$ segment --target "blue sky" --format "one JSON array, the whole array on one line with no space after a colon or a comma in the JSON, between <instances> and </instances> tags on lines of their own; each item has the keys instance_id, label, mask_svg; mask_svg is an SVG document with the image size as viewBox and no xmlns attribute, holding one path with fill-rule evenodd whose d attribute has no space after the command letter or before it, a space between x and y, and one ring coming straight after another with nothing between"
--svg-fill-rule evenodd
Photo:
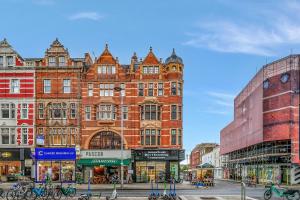
<instances>
[{"instance_id":1,"label":"blue sky","mask_svg":"<svg viewBox=\"0 0 300 200\"><path fill-rule=\"evenodd\" d=\"M297 1L273 0L254 0L250 1L230 0L188 0L184 1L174 0L154 0L150 1L134 0L111 0L107 1L97 0L1 0L1 17L0 38L6 37L18 52L24 57L41 57L52 42L57 36L69 51L73 57L82 57L85 52L94 53L97 57L103 50L105 43L109 44L111 52L118 57L121 63L129 63L132 54L135 50L139 57L145 57L151 45L157 57L164 59L170 55L172 48L176 48L177 54L183 58L185 64L184 105L184 146L188 153L197 143L206 142L219 142L219 131L233 119L233 100L235 96L245 85L262 65L291 53L299 53L300 33L300 5Z\"/></svg>"}]
</instances>

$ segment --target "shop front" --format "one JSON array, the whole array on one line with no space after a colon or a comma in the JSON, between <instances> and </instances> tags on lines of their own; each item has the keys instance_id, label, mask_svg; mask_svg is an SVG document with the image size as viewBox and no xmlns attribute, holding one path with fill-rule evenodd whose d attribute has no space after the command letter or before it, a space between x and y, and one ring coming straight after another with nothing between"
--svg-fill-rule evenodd
<instances>
[{"instance_id":1,"label":"shop front","mask_svg":"<svg viewBox=\"0 0 300 200\"><path fill-rule=\"evenodd\" d=\"M75 182L75 172L76 152L75 148L35 148L35 182L44 182L47 177L51 177L52 182Z\"/></svg>"},{"instance_id":2,"label":"shop front","mask_svg":"<svg viewBox=\"0 0 300 200\"><path fill-rule=\"evenodd\" d=\"M30 148L1 148L0 151L0 173L1 181L13 181L17 180L17 177L21 175L29 176L30 177L31 166L32 165L28 164L31 159L30 154L31 156L31 153Z\"/></svg>"},{"instance_id":3,"label":"shop front","mask_svg":"<svg viewBox=\"0 0 300 200\"><path fill-rule=\"evenodd\" d=\"M163 182L172 178L179 179L180 175L180 162L185 158L184 150L134 150L133 156L134 162L133 166L134 172L134 177L133 177L136 182L149 182L153 180L158 180L156 181Z\"/></svg>"},{"instance_id":4,"label":"shop front","mask_svg":"<svg viewBox=\"0 0 300 200\"><path fill-rule=\"evenodd\" d=\"M80 153L80 159L77 163L78 168L80 169L83 175L83 180L86 184L90 178L92 184L106 184L111 183L113 178L116 177L121 178L121 150L82 150ZM124 150L123 153L124 180L125 183L128 182L131 177L132 172L131 167L131 150Z\"/></svg>"}]
</instances>

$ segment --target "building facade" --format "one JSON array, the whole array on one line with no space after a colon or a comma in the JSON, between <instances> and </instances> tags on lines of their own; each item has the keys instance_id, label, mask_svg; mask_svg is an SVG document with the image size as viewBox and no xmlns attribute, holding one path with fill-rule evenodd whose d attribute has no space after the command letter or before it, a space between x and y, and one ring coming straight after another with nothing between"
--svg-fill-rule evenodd
<instances>
[{"instance_id":1,"label":"building facade","mask_svg":"<svg viewBox=\"0 0 300 200\"><path fill-rule=\"evenodd\" d=\"M120 175L121 153L120 154L122 135L123 137L125 151L131 150L131 153L124 153L125 177L131 176L136 182L145 182L162 177L166 178L171 176L178 177L179 171L179 162L184 159L184 152L182 152L182 113L183 63L181 58L176 55L174 50L170 57L164 62L157 59L151 48L147 56L143 59L139 60L135 53L132 57L130 64L126 65L120 64L117 58L112 55L106 45L102 54L98 57L93 65L84 71L81 87L82 87L82 120L81 149L86 152L79 162L82 166L85 179L92 174L95 183L100 183L109 181L104 177L109 177L116 173ZM91 155L102 155L92 159Z\"/></svg>"},{"instance_id":2,"label":"building facade","mask_svg":"<svg viewBox=\"0 0 300 200\"><path fill-rule=\"evenodd\" d=\"M60 148L65 148L70 147L80 149L81 115L80 116L81 100L81 76L83 69L85 66L85 58L71 58L67 49L56 39L46 51L43 58L33 59L29 59L36 64L35 65L36 74L35 78L36 94L36 127L37 147ZM75 161L60 161L55 159L36 161L36 172L37 181L42 181L48 169L51 168L53 176L52 181L69 181L70 177L60 173L60 169L69 173L73 172L72 179L75 179Z\"/></svg>"},{"instance_id":3,"label":"building facade","mask_svg":"<svg viewBox=\"0 0 300 200\"><path fill-rule=\"evenodd\" d=\"M190 168L192 169L196 169L199 165L203 164L202 160L202 156L208 153L213 151L214 148L218 146L218 144L214 143L203 143L196 145L196 146L192 151L190 157Z\"/></svg>"},{"instance_id":4,"label":"building facade","mask_svg":"<svg viewBox=\"0 0 300 200\"><path fill-rule=\"evenodd\" d=\"M221 147L217 146L211 152L207 153L202 156L202 162L203 164L207 163L213 166L214 168L213 167L214 178L217 179L223 179L223 173L222 162L220 154L220 148Z\"/></svg>"},{"instance_id":5,"label":"building facade","mask_svg":"<svg viewBox=\"0 0 300 200\"><path fill-rule=\"evenodd\" d=\"M299 161L299 59L299 55L291 55L266 65L261 69L234 100L234 120L226 127L221 132L221 154L227 157L226 169L224 173L229 175L229 178L236 179L240 179L247 176L253 176L257 178L257 182L262 183L266 183L270 181L291 184L298 183Z\"/></svg>"},{"instance_id":6,"label":"building facade","mask_svg":"<svg viewBox=\"0 0 300 200\"><path fill-rule=\"evenodd\" d=\"M2 181L10 180L10 179L14 180L16 174L21 174L30 175L32 161L30 155L31 151L30 149L34 144L34 117L35 104L34 106L35 92L34 82L35 72L34 67L27 63L11 46L5 38L4 40L0 42L0 108L1 106L0 115L0 147L0 174Z\"/></svg>"}]
</instances>

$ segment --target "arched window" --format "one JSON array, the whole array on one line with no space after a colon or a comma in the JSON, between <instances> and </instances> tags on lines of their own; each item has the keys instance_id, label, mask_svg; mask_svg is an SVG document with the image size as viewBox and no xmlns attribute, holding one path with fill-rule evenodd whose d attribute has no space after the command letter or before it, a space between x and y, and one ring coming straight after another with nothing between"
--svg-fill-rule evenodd
<instances>
[{"instance_id":1,"label":"arched window","mask_svg":"<svg viewBox=\"0 0 300 200\"><path fill-rule=\"evenodd\" d=\"M96 134L91 140L89 145L89 149L121 149L121 139L120 135L110 131L104 131Z\"/></svg>"}]
</instances>

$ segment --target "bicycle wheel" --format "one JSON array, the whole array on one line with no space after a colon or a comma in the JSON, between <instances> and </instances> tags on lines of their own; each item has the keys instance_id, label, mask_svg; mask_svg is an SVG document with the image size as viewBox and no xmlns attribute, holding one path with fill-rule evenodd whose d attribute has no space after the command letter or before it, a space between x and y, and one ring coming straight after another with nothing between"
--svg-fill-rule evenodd
<instances>
[{"instance_id":1,"label":"bicycle wheel","mask_svg":"<svg viewBox=\"0 0 300 200\"><path fill-rule=\"evenodd\" d=\"M11 189L6 193L6 199L9 200L14 200L15 198L15 191Z\"/></svg>"},{"instance_id":2,"label":"bicycle wheel","mask_svg":"<svg viewBox=\"0 0 300 200\"><path fill-rule=\"evenodd\" d=\"M264 199L267 200L271 199L272 195L272 191L270 190L266 190L264 194Z\"/></svg>"},{"instance_id":3,"label":"bicycle wheel","mask_svg":"<svg viewBox=\"0 0 300 200\"><path fill-rule=\"evenodd\" d=\"M73 188L69 189L69 195L67 196L71 197L75 197L76 195L76 188Z\"/></svg>"},{"instance_id":4,"label":"bicycle wheel","mask_svg":"<svg viewBox=\"0 0 300 200\"><path fill-rule=\"evenodd\" d=\"M52 195L49 195L53 197L52 198L56 200L60 200L62 196L62 192L60 189L56 189L52 191Z\"/></svg>"},{"instance_id":5,"label":"bicycle wheel","mask_svg":"<svg viewBox=\"0 0 300 200\"><path fill-rule=\"evenodd\" d=\"M287 200L299 200L300 198L300 194L297 190L297 192L294 192L294 193L287 196L286 197Z\"/></svg>"}]
</instances>

